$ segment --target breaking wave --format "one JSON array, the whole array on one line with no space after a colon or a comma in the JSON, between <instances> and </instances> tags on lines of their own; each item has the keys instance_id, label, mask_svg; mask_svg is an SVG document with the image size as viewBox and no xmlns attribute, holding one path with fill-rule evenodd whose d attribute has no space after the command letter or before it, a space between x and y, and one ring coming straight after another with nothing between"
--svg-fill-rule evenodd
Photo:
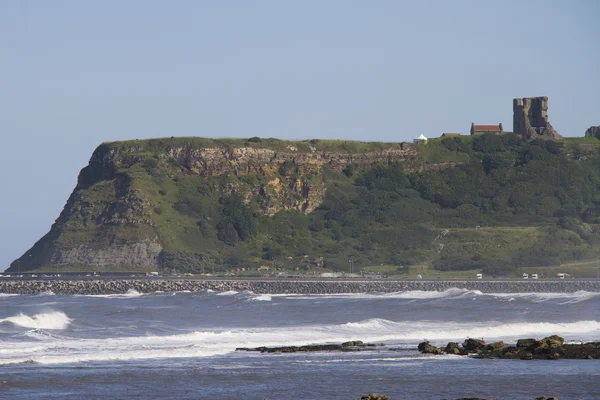
<instances>
[{"instance_id":1,"label":"breaking wave","mask_svg":"<svg viewBox=\"0 0 600 400\"><path fill-rule=\"evenodd\" d=\"M574 304L598 298L600 298L600 292L596 292L580 291L568 293L484 293L479 290L470 290L462 288L451 288L443 291L404 291L385 293L351 293L317 294L308 295L302 294L270 294L274 297L283 297L293 299L312 299L316 298L323 299L395 299L420 300L431 300L475 298L493 298L510 301L517 299L522 299L534 303L539 303L549 301L558 301L558 305L569 304Z\"/></svg>"},{"instance_id":2,"label":"breaking wave","mask_svg":"<svg viewBox=\"0 0 600 400\"><path fill-rule=\"evenodd\" d=\"M71 320L67 315L59 311L54 312L44 313L28 316L30 315L21 314L3 319L0 319L0 323L11 323L15 325L27 328L38 329L59 330L66 329L69 324L70 324Z\"/></svg>"},{"instance_id":3,"label":"breaking wave","mask_svg":"<svg viewBox=\"0 0 600 400\"><path fill-rule=\"evenodd\" d=\"M395 346L399 344L406 348L416 348L416 343L425 339L433 341L454 340L461 341L468 337L491 339L495 338L542 337L549 334L558 334L570 340L579 340L586 337L598 337L600 333L600 321L581 321L569 323L509 323L491 322L474 326L456 322L396 322L384 319L375 318L342 324L306 325L293 327L253 328L195 331L179 334L160 336L145 336L85 339L55 337L50 341L42 342L43 350L36 341L36 348L23 347L0 354L0 364L20 363L29 360L43 364L54 364L114 360L130 360L172 358L207 357L232 352L238 347L301 345L315 343L338 343L349 340L363 340L369 342L385 342Z\"/></svg>"},{"instance_id":4,"label":"breaking wave","mask_svg":"<svg viewBox=\"0 0 600 400\"><path fill-rule=\"evenodd\" d=\"M558 301L559 305L568 304L574 304L598 298L600 298L600 292L576 291L578 292L566 293L493 293L488 295L499 298L514 299L520 298L535 303L540 303L550 301Z\"/></svg>"}]
</instances>

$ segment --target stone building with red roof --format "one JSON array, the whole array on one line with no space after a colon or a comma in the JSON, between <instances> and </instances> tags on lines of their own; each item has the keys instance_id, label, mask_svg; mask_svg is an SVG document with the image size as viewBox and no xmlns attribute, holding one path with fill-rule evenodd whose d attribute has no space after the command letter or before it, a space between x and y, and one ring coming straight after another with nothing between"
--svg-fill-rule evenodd
<instances>
[{"instance_id":1,"label":"stone building with red roof","mask_svg":"<svg viewBox=\"0 0 600 400\"><path fill-rule=\"evenodd\" d=\"M472 136L477 135L482 135L488 133L492 133L497 135L501 135L504 134L504 131L501 123L497 125L477 125L474 123L472 123L470 132Z\"/></svg>"}]
</instances>

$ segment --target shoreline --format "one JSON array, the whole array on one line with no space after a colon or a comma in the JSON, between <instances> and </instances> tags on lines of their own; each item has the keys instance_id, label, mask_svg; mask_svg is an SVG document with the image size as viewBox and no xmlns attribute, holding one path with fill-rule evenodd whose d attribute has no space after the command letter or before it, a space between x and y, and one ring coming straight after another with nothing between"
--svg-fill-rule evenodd
<instances>
[{"instance_id":1,"label":"shoreline","mask_svg":"<svg viewBox=\"0 0 600 400\"><path fill-rule=\"evenodd\" d=\"M480 291L484 293L572 293L580 291L600 292L600 280L553 280L521 281L499 280L492 281L480 280L417 280L413 281L403 280L303 280L269 279L182 279L152 278L154 279L101 279L79 280L0 280L0 294L39 294L43 293L91 295L122 294L134 290L140 293L199 291L211 290L219 292L230 291L251 291L258 294L316 294L385 293L412 291L443 291L454 288Z\"/></svg>"}]
</instances>

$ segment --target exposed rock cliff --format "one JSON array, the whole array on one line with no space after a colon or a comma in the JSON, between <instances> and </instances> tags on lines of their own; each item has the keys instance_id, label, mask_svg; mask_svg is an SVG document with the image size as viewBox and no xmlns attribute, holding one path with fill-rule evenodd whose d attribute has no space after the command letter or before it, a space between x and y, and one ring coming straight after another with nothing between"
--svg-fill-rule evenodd
<instances>
[{"instance_id":1,"label":"exposed rock cliff","mask_svg":"<svg viewBox=\"0 0 600 400\"><path fill-rule=\"evenodd\" d=\"M407 169L422 169L415 146L402 143L364 143L340 141L322 141L286 142L272 139L228 140L215 140L199 138L166 138L152 140L119 142L102 144L93 153L88 165L80 173L77 185L51 230L18 260L12 263L13 269L28 270L52 266L81 270L153 270L159 267L159 256L163 249L189 252L210 241L190 242L190 238L201 224L211 223L216 216L210 206L223 196L237 195L265 215L271 216L282 210L295 210L308 214L321 204L326 191L326 173L338 174L349 166L404 162ZM193 221L183 218L191 209L202 217ZM211 203L207 200L211 195L216 199ZM176 207L181 213L173 211Z\"/></svg>"},{"instance_id":2,"label":"exposed rock cliff","mask_svg":"<svg viewBox=\"0 0 600 400\"><path fill-rule=\"evenodd\" d=\"M353 260L350 268L384 264L398 266L408 273L406 266L425 264L442 271L477 267L490 275L515 269L519 265L546 265L573 260L597 259L600 217L598 195L600 175L597 151L582 157L568 157L577 141L529 141L516 134L446 138L413 144L319 140L294 142L271 139L238 139L170 138L109 143L99 146L79 176L77 185L50 231L11 266L11 270L149 271L163 269L195 273L278 267L299 271L348 270L348 259Z\"/></svg>"}]
</instances>

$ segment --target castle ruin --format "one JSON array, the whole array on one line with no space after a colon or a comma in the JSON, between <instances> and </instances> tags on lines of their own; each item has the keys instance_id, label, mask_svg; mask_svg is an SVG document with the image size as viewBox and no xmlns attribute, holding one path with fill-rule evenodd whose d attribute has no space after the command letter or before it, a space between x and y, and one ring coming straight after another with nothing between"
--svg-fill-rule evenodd
<instances>
[{"instance_id":1,"label":"castle ruin","mask_svg":"<svg viewBox=\"0 0 600 400\"><path fill-rule=\"evenodd\" d=\"M548 121L548 96L538 97L515 98L513 101L513 132L526 138L533 139L539 138L544 139L560 139L562 137L552 126Z\"/></svg>"}]
</instances>

